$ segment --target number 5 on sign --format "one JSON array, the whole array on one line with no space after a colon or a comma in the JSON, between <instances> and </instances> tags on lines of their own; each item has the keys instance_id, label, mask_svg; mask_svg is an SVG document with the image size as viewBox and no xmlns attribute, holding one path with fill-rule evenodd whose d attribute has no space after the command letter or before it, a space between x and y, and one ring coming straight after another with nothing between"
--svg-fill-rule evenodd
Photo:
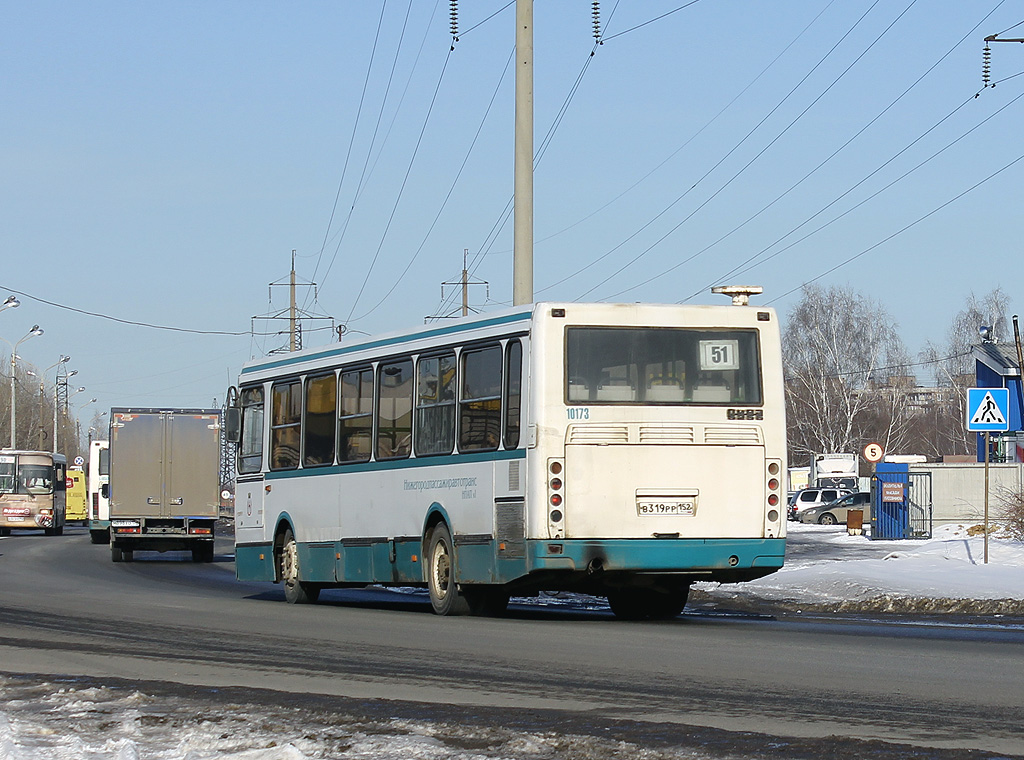
<instances>
[{"instance_id":1,"label":"number 5 on sign","mask_svg":"<svg viewBox=\"0 0 1024 760\"><path fill-rule=\"evenodd\" d=\"M866 461L873 463L879 462L882 458L884 453L883 447L878 442L873 442L866 445L863 451L863 455Z\"/></svg>"},{"instance_id":2,"label":"number 5 on sign","mask_svg":"<svg viewBox=\"0 0 1024 760\"><path fill-rule=\"evenodd\" d=\"M738 340L701 340L700 345L701 370L734 370L739 368L738 355Z\"/></svg>"}]
</instances>

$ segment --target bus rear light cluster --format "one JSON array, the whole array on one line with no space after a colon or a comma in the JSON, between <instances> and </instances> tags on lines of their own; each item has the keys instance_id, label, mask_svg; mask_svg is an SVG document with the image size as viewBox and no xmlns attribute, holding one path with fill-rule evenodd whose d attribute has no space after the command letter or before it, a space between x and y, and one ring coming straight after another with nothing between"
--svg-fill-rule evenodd
<instances>
[{"instance_id":1,"label":"bus rear light cluster","mask_svg":"<svg viewBox=\"0 0 1024 760\"><path fill-rule=\"evenodd\" d=\"M781 463L777 460L769 460L766 465L767 477L766 481L767 491L766 501L769 508L767 513L767 517L770 522L777 522L780 517L780 512L778 508L781 502L781 483L780 479L781 467Z\"/></svg>"},{"instance_id":2,"label":"bus rear light cluster","mask_svg":"<svg viewBox=\"0 0 1024 760\"><path fill-rule=\"evenodd\" d=\"M561 492L563 488L563 463L559 460L549 460L549 467L548 488L547 490L550 509L549 515L549 519L552 524L558 524L562 522L564 515L561 508L564 500Z\"/></svg>"}]
</instances>

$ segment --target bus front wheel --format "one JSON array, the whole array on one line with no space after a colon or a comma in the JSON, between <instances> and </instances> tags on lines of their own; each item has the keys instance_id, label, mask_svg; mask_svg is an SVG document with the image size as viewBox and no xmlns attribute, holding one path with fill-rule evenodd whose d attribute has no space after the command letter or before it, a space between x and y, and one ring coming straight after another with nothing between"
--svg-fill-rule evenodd
<instances>
[{"instance_id":1,"label":"bus front wheel","mask_svg":"<svg viewBox=\"0 0 1024 760\"><path fill-rule=\"evenodd\" d=\"M319 596L320 587L300 580L299 558L297 544L291 529L287 529L283 536L283 543L280 558L281 579L283 584L286 602L290 604L306 604L316 602Z\"/></svg>"},{"instance_id":2,"label":"bus front wheel","mask_svg":"<svg viewBox=\"0 0 1024 760\"><path fill-rule=\"evenodd\" d=\"M441 615L467 615L470 611L470 606L466 598L457 586L454 569L454 554L452 538L448 527L442 523L436 526L431 534L428 552L428 586L431 603L436 614Z\"/></svg>"}]
</instances>

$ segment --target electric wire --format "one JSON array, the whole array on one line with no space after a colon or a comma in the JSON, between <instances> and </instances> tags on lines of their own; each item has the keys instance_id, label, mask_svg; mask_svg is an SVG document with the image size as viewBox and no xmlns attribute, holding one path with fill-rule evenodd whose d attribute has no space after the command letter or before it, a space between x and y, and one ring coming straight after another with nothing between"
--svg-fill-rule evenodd
<instances>
[{"instance_id":1,"label":"electric wire","mask_svg":"<svg viewBox=\"0 0 1024 760\"><path fill-rule=\"evenodd\" d=\"M513 48L506 61L497 83L476 131L462 162L444 198L422 240L405 267L384 295L368 310L352 321L358 321L370 315L385 302L387 298L391 295L408 272L425 246L430 235L437 224L461 177L470 158L497 97L499 91L515 55L515 49Z\"/></svg>"},{"instance_id":2,"label":"electric wire","mask_svg":"<svg viewBox=\"0 0 1024 760\"><path fill-rule=\"evenodd\" d=\"M976 31L1006 0L1002 0L994 8L929 67L920 76L881 111L838 148L803 177L753 215L702 250L698 254L706 252L709 248L723 241L779 201L824 166L887 113L933 71ZM750 270L749 264L783 240L796 232L873 176L959 111L973 98L963 103L909 144L828 204L794 228L704 287L679 302L684 303L707 291L711 286L728 278Z\"/></svg>"},{"instance_id":3,"label":"electric wire","mask_svg":"<svg viewBox=\"0 0 1024 760\"><path fill-rule=\"evenodd\" d=\"M909 10L918 0L911 0L908 6L825 88L778 133L722 185L661 237L613 273L580 295L574 300L580 300L615 277L634 264L669 237L717 197L791 129L798 121L841 81L844 76L878 43ZM881 0L876 0L857 21L786 97L786 100L810 75L854 30L878 4ZM612 294L601 300L610 300L656 279L656 276ZM720 161L699 179L692 189L704 179L739 147L738 145ZM695 259L699 254L695 253L675 265L674 269ZM673 202L673 207L689 190ZM784 99L772 112L782 105Z\"/></svg>"},{"instance_id":4,"label":"electric wire","mask_svg":"<svg viewBox=\"0 0 1024 760\"><path fill-rule=\"evenodd\" d=\"M510 0L506 4L476 24L469 28L459 34L459 38L463 37L467 34L473 31L498 15L508 8L515 4L516 0Z\"/></svg>"},{"instance_id":5,"label":"electric wire","mask_svg":"<svg viewBox=\"0 0 1024 760\"><path fill-rule=\"evenodd\" d=\"M795 292L807 285L817 281L860 258L919 224L1009 169L1024 160L1024 154L1021 155L986 177L942 204L869 247L851 256L825 271L767 302L770 305Z\"/></svg>"},{"instance_id":6,"label":"electric wire","mask_svg":"<svg viewBox=\"0 0 1024 760\"><path fill-rule=\"evenodd\" d=\"M598 37L585 62L565 98L556 116L542 141L541 148L535 152L533 163L534 171L538 167L568 108L578 91L597 49L603 43L604 37ZM513 210L514 196L510 196L504 208L485 237L484 244L479 247L467 269L474 275L486 256L490 253L498 234L504 227ZM443 299L436 312L442 314L454 298L454 293L447 298ZM606 29L615 15L619 4L618 0L606 19Z\"/></svg>"},{"instance_id":7,"label":"electric wire","mask_svg":"<svg viewBox=\"0 0 1024 760\"><path fill-rule=\"evenodd\" d=\"M452 48L450 48L446 56L429 105L422 124L414 149L390 214L379 243L358 292L353 300L351 308L345 324L352 322L356 308L377 262L403 196L410 175L420 148L436 102L451 56Z\"/></svg>"},{"instance_id":8,"label":"electric wire","mask_svg":"<svg viewBox=\"0 0 1024 760\"><path fill-rule=\"evenodd\" d=\"M442 0L436 1L427 23L424 28L424 33L411 68L404 88L395 111L376 157L367 175L372 176L380 159L383 154L384 147L387 143L410 88L415 73L427 41L430 36L430 31L433 21ZM343 240L339 240L327 271L324 276L324 280L332 269L340 251ZM454 49L452 45L448 53L449 57ZM404 181L401 189L398 193L404 192ZM411 160L415 161L415 154ZM447 58L444 65L447 66ZM405 179L408 180L408 172ZM352 305L354 310L355 304ZM359 192L362 192L360 187ZM434 97L436 98L436 91Z\"/></svg>"},{"instance_id":9,"label":"electric wire","mask_svg":"<svg viewBox=\"0 0 1024 760\"><path fill-rule=\"evenodd\" d=\"M116 317L98 312L81 309L56 302L7 286L0 284L0 289L4 290L43 304L82 315L94 317L122 324L160 330L203 335L219 335L236 336L251 335L250 331L204 330L156 324Z\"/></svg>"},{"instance_id":10,"label":"electric wire","mask_svg":"<svg viewBox=\"0 0 1024 760\"><path fill-rule=\"evenodd\" d=\"M413 4L413 0L409 0L387 81L369 144L352 201L338 237L338 244L324 277L328 275L333 265L336 255L342 244L356 206L364 188L369 164L376 143L384 113L387 104L406 33ZM320 262L319 256L311 279L315 280ZM308 304L309 295L308 290L301 307L305 308ZM390 133L389 129L384 141ZM322 245L321 256L324 249Z\"/></svg>"},{"instance_id":11,"label":"electric wire","mask_svg":"<svg viewBox=\"0 0 1024 760\"><path fill-rule=\"evenodd\" d=\"M835 372L825 373L823 377L839 377L859 375L868 372L879 372L931 365L962 358L973 353L973 349L934 359L924 359L917 361L904 363L882 367L873 367L841 372Z\"/></svg>"},{"instance_id":12,"label":"electric wire","mask_svg":"<svg viewBox=\"0 0 1024 760\"><path fill-rule=\"evenodd\" d=\"M623 192L587 216L560 231L538 241L543 242L563 233L594 216L610 206L642 183L689 145L715 122L765 75L807 32L837 0L831 0L772 60L719 111L667 157ZM537 290L538 294L547 291L585 272L595 263L611 254L609 253L554 282Z\"/></svg>"},{"instance_id":13,"label":"electric wire","mask_svg":"<svg viewBox=\"0 0 1024 760\"><path fill-rule=\"evenodd\" d=\"M331 229L337 209L352 153L368 88L371 73L377 49L386 8L387 0L383 1L373 44L367 65L360 97L343 165L341 176L322 244L314 270L312 280L316 277L330 234Z\"/></svg>"},{"instance_id":14,"label":"electric wire","mask_svg":"<svg viewBox=\"0 0 1024 760\"><path fill-rule=\"evenodd\" d=\"M1023 92L977 124L911 168L853 206L805 235L767 257L733 272L727 276L743 274L770 261L791 248L805 241L822 230L840 220L892 187L967 137L1022 98ZM810 219L814 218L886 166L973 100L974 95L966 100L949 114L915 140L884 163L839 197L825 206ZM796 230L792 230L755 255L760 255L783 240ZM694 293L685 300L695 297L698 293Z\"/></svg>"},{"instance_id":15,"label":"electric wire","mask_svg":"<svg viewBox=\"0 0 1024 760\"><path fill-rule=\"evenodd\" d=\"M701 0L692 0L685 4L642 23L611 36L603 38L607 41L620 37L655 22L663 19L673 14L697 4Z\"/></svg>"}]
</instances>

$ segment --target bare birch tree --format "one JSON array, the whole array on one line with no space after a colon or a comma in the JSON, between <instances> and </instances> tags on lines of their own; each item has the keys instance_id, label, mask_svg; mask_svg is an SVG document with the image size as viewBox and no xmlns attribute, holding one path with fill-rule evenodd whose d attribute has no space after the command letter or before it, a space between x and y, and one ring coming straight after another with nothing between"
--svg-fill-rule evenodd
<instances>
[{"instance_id":1,"label":"bare birch tree","mask_svg":"<svg viewBox=\"0 0 1024 760\"><path fill-rule=\"evenodd\" d=\"M877 440L890 451L902 448L909 430L906 385L917 383L909 374L909 357L893 319L879 303L843 288L806 285L802 297L789 315L783 335L789 446L791 462L802 461L814 452L858 452L868 441Z\"/></svg>"},{"instance_id":2,"label":"bare birch tree","mask_svg":"<svg viewBox=\"0 0 1024 760\"><path fill-rule=\"evenodd\" d=\"M945 389L946 393L940 395L931 414L934 428L924 440L926 446L923 452L933 458L947 454L969 454L974 452L974 436L964 429L967 389L975 384L975 361L972 355L972 347L980 342L979 327L989 327L991 339L1000 342L1010 339L1010 327L1006 316L1010 298L999 286L982 297L978 298L972 291L965 300L964 307L953 317L944 342L939 344L928 342L921 353L921 359L934 367L936 385Z\"/></svg>"}]
</instances>

